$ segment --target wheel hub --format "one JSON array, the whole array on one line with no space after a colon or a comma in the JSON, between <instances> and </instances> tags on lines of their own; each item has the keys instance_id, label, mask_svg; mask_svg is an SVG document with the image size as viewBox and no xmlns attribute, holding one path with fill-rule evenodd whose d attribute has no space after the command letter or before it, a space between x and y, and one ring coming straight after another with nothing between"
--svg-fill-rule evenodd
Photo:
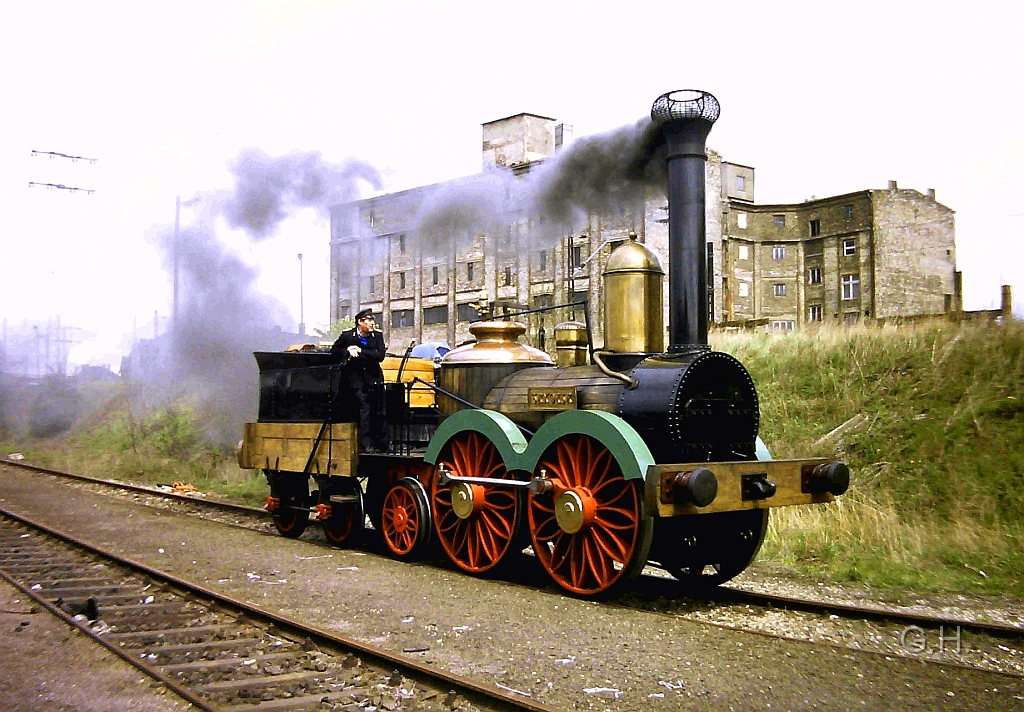
<instances>
[{"instance_id":1,"label":"wheel hub","mask_svg":"<svg viewBox=\"0 0 1024 712\"><path fill-rule=\"evenodd\" d=\"M477 498L474 490L478 488L466 482L457 482L451 486L451 502L454 513L461 519L468 519L474 511Z\"/></svg>"},{"instance_id":2,"label":"wheel hub","mask_svg":"<svg viewBox=\"0 0 1024 712\"><path fill-rule=\"evenodd\" d=\"M393 513L393 521L396 531L403 532L408 528L408 516L403 508L397 508Z\"/></svg>"},{"instance_id":3,"label":"wheel hub","mask_svg":"<svg viewBox=\"0 0 1024 712\"><path fill-rule=\"evenodd\" d=\"M555 507L555 514L557 523L562 530L571 534L575 533L592 523L596 515L596 502L587 491L571 489L563 492L556 498Z\"/></svg>"}]
</instances>

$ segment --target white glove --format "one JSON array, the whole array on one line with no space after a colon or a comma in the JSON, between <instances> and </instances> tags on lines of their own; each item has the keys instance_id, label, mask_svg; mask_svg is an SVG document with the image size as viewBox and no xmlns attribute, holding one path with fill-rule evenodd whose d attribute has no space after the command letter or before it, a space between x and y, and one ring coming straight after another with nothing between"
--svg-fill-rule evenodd
<instances>
[{"instance_id":1,"label":"white glove","mask_svg":"<svg viewBox=\"0 0 1024 712\"><path fill-rule=\"evenodd\" d=\"M361 352L361 348L355 345L351 345L347 347L347 349L349 356L354 358L359 356Z\"/></svg>"}]
</instances>

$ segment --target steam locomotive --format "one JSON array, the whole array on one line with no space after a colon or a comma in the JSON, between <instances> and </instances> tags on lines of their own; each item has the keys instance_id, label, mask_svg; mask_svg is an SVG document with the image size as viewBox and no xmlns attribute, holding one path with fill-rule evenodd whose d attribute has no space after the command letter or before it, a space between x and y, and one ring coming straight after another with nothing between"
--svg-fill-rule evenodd
<instances>
[{"instance_id":1,"label":"steam locomotive","mask_svg":"<svg viewBox=\"0 0 1024 712\"><path fill-rule=\"evenodd\" d=\"M271 488L267 505L282 536L298 537L314 512L330 541L341 546L358 540L367 514L390 552L399 559L421 558L435 540L459 568L478 575L493 570L528 545L559 587L581 597L608 597L623 589L650 560L693 586L717 585L739 574L755 556L765 536L770 507L829 502L848 489L849 471L844 463L822 459L772 460L758 437L759 409L755 385L740 361L707 346L704 203L705 140L720 111L716 98L705 92L685 90L661 95L652 108L668 170L669 224L669 348L665 350L662 302L664 273L655 255L634 239L612 251L605 270L604 348L595 351L587 325L569 321L555 328L557 364L543 351L518 343L526 328L512 318L484 318L469 327L476 341L447 353L436 372L432 362L406 357L385 360L385 410L393 447L387 453L357 453L358 425L337 366L326 353L259 353L260 402L258 422L246 424L238 455L241 468L264 470Z\"/></svg>"}]
</instances>

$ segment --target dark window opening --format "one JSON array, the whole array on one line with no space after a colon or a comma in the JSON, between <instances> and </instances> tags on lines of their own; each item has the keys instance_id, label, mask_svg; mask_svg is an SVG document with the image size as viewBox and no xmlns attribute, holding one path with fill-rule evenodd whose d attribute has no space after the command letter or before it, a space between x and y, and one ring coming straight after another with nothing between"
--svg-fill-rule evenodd
<instances>
[{"instance_id":1,"label":"dark window opening","mask_svg":"<svg viewBox=\"0 0 1024 712\"><path fill-rule=\"evenodd\" d=\"M403 310L393 310L391 317L391 324L393 328L403 328L415 326L414 314L414 310L410 309L405 309Z\"/></svg>"},{"instance_id":2,"label":"dark window opening","mask_svg":"<svg viewBox=\"0 0 1024 712\"><path fill-rule=\"evenodd\" d=\"M785 227L785 215L774 215L773 218L774 226L779 228Z\"/></svg>"},{"instance_id":3,"label":"dark window opening","mask_svg":"<svg viewBox=\"0 0 1024 712\"><path fill-rule=\"evenodd\" d=\"M810 237L818 237L821 233L821 228L820 219L813 219L809 221L810 231Z\"/></svg>"},{"instance_id":4,"label":"dark window opening","mask_svg":"<svg viewBox=\"0 0 1024 712\"><path fill-rule=\"evenodd\" d=\"M854 217L854 209L853 205L844 205L844 218L850 219Z\"/></svg>"},{"instance_id":5,"label":"dark window opening","mask_svg":"<svg viewBox=\"0 0 1024 712\"><path fill-rule=\"evenodd\" d=\"M447 305L439 305L441 306L427 307L423 309L423 324L428 325L448 323L448 309Z\"/></svg>"},{"instance_id":6,"label":"dark window opening","mask_svg":"<svg viewBox=\"0 0 1024 712\"><path fill-rule=\"evenodd\" d=\"M474 281L475 273L475 263L467 263L467 280L470 282Z\"/></svg>"},{"instance_id":7,"label":"dark window opening","mask_svg":"<svg viewBox=\"0 0 1024 712\"><path fill-rule=\"evenodd\" d=\"M474 320L478 318L478 313L473 304L469 303L457 304L457 320L461 322L470 321Z\"/></svg>"},{"instance_id":8,"label":"dark window opening","mask_svg":"<svg viewBox=\"0 0 1024 712\"><path fill-rule=\"evenodd\" d=\"M399 272L399 290L406 290L406 272Z\"/></svg>"},{"instance_id":9,"label":"dark window opening","mask_svg":"<svg viewBox=\"0 0 1024 712\"><path fill-rule=\"evenodd\" d=\"M402 255L406 253L406 234L400 234L398 239L399 247L399 251Z\"/></svg>"},{"instance_id":10,"label":"dark window opening","mask_svg":"<svg viewBox=\"0 0 1024 712\"><path fill-rule=\"evenodd\" d=\"M506 266L504 269L503 282L504 286L509 286L512 282L512 272L510 266Z\"/></svg>"},{"instance_id":11,"label":"dark window opening","mask_svg":"<svg viewBox=\"0 0 1024 712\"><path fill-rule=\"evenodd\" d=\"M439 268L435 265L432 269L432 284L435 286L439 284Z\"/></svg>"}]
</instances>

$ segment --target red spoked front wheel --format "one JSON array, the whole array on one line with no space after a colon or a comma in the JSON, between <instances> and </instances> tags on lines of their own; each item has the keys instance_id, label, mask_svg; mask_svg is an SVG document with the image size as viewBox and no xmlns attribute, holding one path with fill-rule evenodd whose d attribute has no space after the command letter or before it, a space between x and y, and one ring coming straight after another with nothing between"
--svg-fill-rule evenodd
<instances>
[{"instance_id":1,"label":"red spoked front wheel","mask_svg":"<svg viewBox=\"0 0 1024 712\"><path fill-rule=\"evenodd\" d=\"M652 539L653 520L644 513L641 485L625 479L618 463L609 449L588 435L573 434L562 437L550 446L538 464L535 474L553 481L553 491L543 494L531 494L528 518L534 551L544 567L560 587L576 595L591 597L609 597L639 574L646 562Z\"/></svg>"},{"instance_id":2,"label":"red spoked front wheel","mask_svg":"<svg viewBox=\"0 0 1024 712\"><path fill-rule=\"evenodd\" d=\"M410 477L404 477L393 484L385 495L381 515L381 531L385 544L394 556L402 560L415 560L424 554L429 544L431 528L431 517L430 508L425 489L419 481Z\"/></svg>"},{"instance_id":3,"label":"red spoked front wheel","mask_svg":"<svg viewBox=\"0 0 1024 712\"><path fill-rule=\"evenodd\" d=\"M516 489L459 482L442 487L435 474L431 488L431 499L435 515L435 529L446 554L460 568L471 573L482 573L493 569L512 551L518 540L522 506L520 490ZM444 466L451 475L472 478L514 479L508 471L496 446L481 433L466 431L455 436L446 445L438 461L438 466Z\"/></svg>"}]
</instances>

